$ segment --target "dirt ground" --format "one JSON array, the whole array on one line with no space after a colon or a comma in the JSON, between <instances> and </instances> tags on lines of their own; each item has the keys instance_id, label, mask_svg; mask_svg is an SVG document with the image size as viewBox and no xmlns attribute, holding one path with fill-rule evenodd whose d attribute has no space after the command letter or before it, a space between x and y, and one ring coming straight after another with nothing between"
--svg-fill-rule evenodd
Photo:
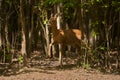
<instances>
[{"instance_id":1,"label":"dirt ground","mask_svg":"<svg viewBox=\"0 0 120 80\"><path fill-rule=\"evenodd\" d=\"M75 63L74 61L76 60L72 60L69 58L65 59L67 60L67 64L66 62L62 63L65 65L62 68L57 65L59 65L58 60L59 59L50 60L52 59L45 59L39 56L40 57L33 58L33 60L29 63L30 67L28 68L23 68L19 70L17 70L18 68L18 64L15 68L15 64L14 67L10 67L12 68L5 71L4 69L4 71L0 76L0 80L120 80L120 75L116 73L105 73L95 69L86 69L75 67L77 66L73 63Z\"/></svg>"},{"instance_id":2,"label":"dirt ground","mask_svg":"<svg viewBox=\"0 0 120 80\"><path fill-rule=\"evenodd\" d=\"M99 72L93 71L88 71L83 69L79 69L63 70L45 70L37 69L29 68L31 69L27 69L23 72L19 74L7 76L2 76L1 75L0 80L120 80L120 76L118 75L108 74L104 74Z\"/></svg>"}]
</instances>

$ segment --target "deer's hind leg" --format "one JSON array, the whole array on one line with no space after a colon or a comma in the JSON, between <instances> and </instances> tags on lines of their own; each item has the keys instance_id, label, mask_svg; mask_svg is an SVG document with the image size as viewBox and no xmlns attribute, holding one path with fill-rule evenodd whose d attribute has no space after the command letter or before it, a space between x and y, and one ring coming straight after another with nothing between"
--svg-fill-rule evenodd
<instances>
[{"instance_id":1,"label":"deer's hind leg","mask_svg":"<svg viewBox=\"0 0 120 80\"><path fill-rule=\"evenodd\" d=\"M77 57L77 63L76 61L77 65L80 65L82 61L82 56L83 58L82 53L82 51L81 46L82 48L81 44L81 41L77 42L76 43L77 50L76 48L78 56Z\"/></svg>"},{"instance_id":2,"label":"deer's hind leg","mask_svg":"<svg viewBox=\"0 0 120 80\"><path fill-rule=\"evenodd\" d=\"M76 50L78 55L81 55L81 51L82 53L81 48L81 41L76 41L75 46L76 46Z\"/></svg>"}]
</instances>

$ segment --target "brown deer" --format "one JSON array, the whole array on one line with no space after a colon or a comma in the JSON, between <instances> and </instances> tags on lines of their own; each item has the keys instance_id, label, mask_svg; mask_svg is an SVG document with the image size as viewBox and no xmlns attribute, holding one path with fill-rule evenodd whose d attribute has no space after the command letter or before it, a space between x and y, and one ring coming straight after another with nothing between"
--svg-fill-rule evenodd
<instances>
[{"instance_id":1,"label":"brown deer","mask_svg":"<svg viewBox=\"0 0 120 80\"><path fill-rule=\"evenodd\" d=\"M82 32L81 30L77 29L71 29L65 30L57 29L57 15L53 16L52 15L50 19L49 20L49 27L50 25L52 30L53 36L53 41L50 45L49 53L53 44L60 44L61 45L59 58L60 65L62 65L62 58L63 50L62 45L73 45L79 47L81 50L81 41L83 37Z\"/></svg>"}]
</instances>

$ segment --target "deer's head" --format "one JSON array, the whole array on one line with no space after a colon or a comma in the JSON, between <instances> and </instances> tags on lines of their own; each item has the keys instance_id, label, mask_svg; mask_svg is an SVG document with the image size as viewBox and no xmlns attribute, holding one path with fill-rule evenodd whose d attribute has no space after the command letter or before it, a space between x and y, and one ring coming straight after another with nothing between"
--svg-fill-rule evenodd
<instances>
[{"instance_id":1,"label":"deer's head","mask_svg":"<svg viewBox=\"0 0 120 80\"><path fill-rule=\"evenodd\" d=\"M54 17L52 14L49 20L48 23L49 26L56 26L57 24L57 15L58 17L57 13Z\"/></svg>"}]
</instances>

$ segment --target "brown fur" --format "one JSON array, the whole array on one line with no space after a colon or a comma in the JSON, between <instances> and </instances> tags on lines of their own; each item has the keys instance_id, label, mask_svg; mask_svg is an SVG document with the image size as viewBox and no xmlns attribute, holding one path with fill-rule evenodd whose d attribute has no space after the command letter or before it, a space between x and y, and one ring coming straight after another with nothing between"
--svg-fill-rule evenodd
<instances>
[{"instance_id":1,"label":"brown fur","mask_svg":"<svg viewBox=\"0 0 120 80\"><path fill-rule=\"evenodd\" d=\"M56 16L52 17L51 17L49 21L50 25L52 29L53 37L53 43L52 42L50 46L52 46L52 44L57 44L66 45L74 45L80 48L81 48L81 44L82 34L81 30L77 29L73 29L65 30L57 29L57 19L56 21L57 17ZM62 64L62 61L60 61L60 64ZM62 60L61 58L60 60Z\"/></svg>"}]
</instances>

